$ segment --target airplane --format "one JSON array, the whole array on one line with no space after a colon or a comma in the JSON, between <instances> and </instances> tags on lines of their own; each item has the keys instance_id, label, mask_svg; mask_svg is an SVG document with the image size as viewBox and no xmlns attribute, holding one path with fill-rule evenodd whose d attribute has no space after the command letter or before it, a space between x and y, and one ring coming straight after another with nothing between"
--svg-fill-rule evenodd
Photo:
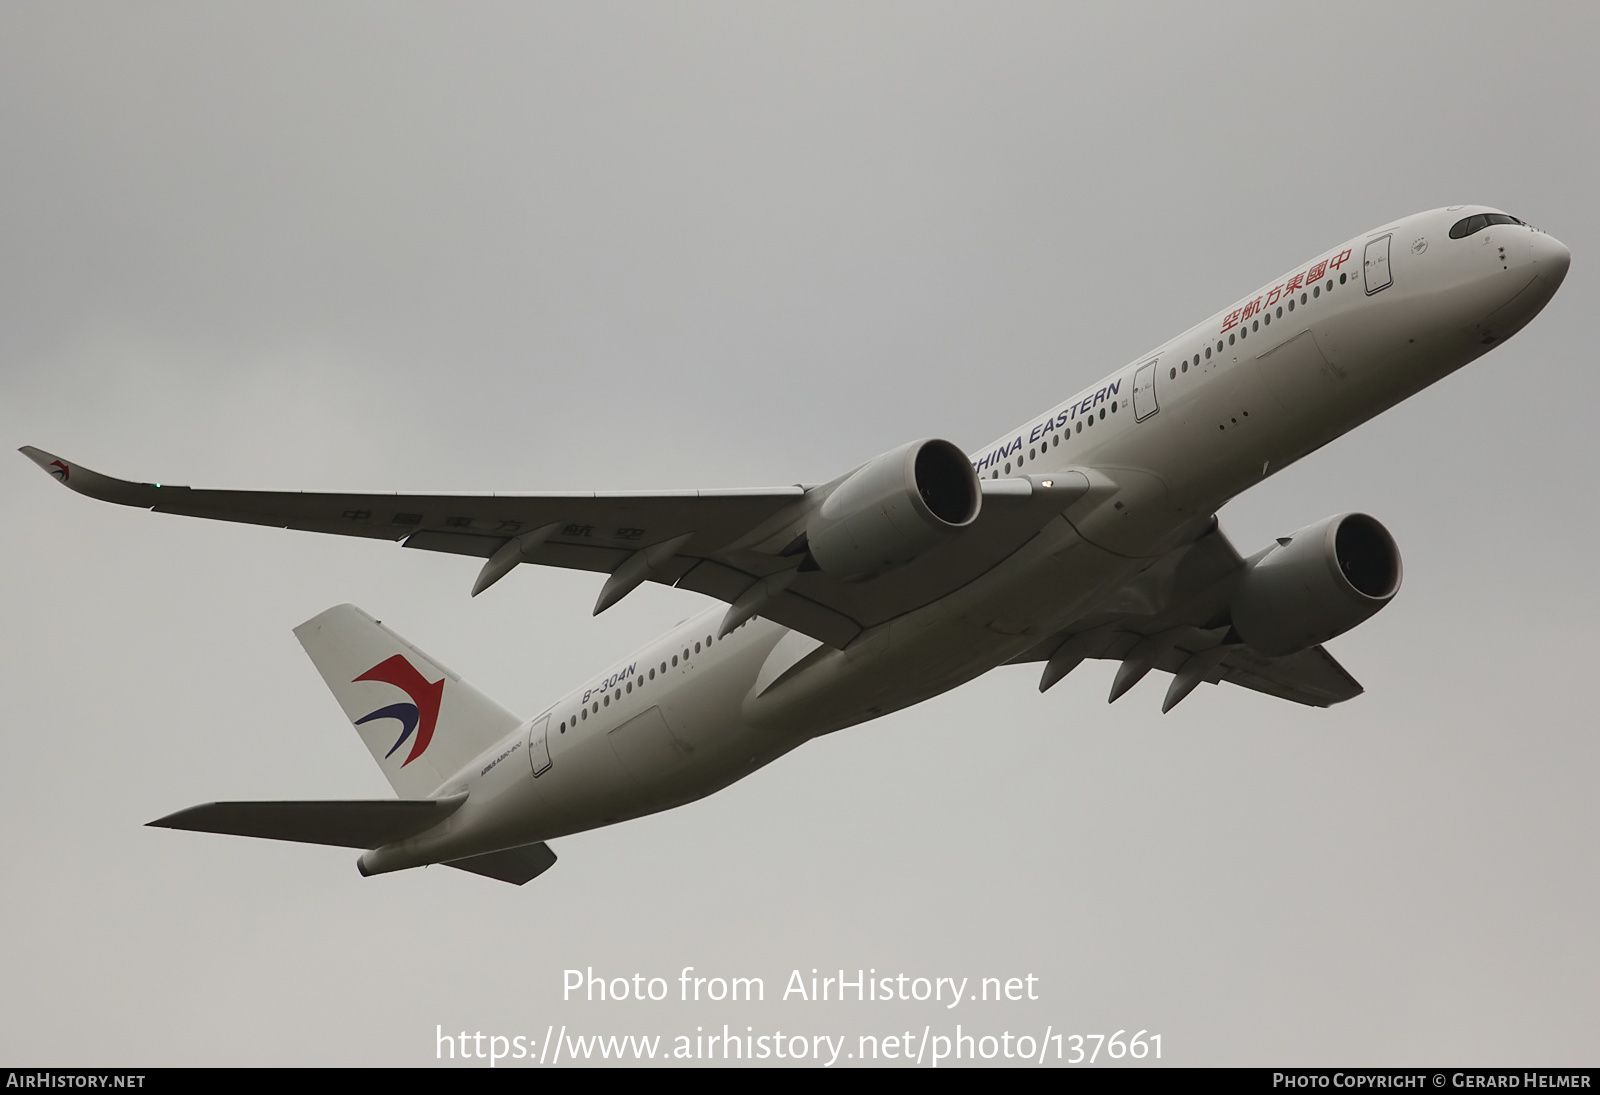
<instances>
[{"instance_id":1,"label":"airplane","mask_svg":"<svg viewBox=\"0 0 1600 1095\"><path fill-rule=\"evenodd\" d=\"M1337 513L1242 556L1219 528L1215 511L1239 493L1496 347L1537 316L1564 280L1571 252L1551 236L1490 206L1453 206L1401 218L1322 252L972 454L941 438L910 441L824 484L657 492L446 496L207 490L110 478L31 446L20 450L71 490L103 501L184 515L386 540L485 560L470 593L478 596L523 563L603 573L596 615L648 581L705 594L719 603L589 679L529 720L511 713L353 605L335 606L296 628L297 637L398 796L390 801L209 802L150 822L155 826L356 848L364 877L437 863L520 885L552 866L554 839L668 809L712 794L809 740L930 699L1004 664L1042 663L1041 692L1088 659L1117 660L1112 702L1154 669L1170 674L1163 714L1204 684L1230 683L1304 705L1330 707L1363 690L1321 645L1371 617L1397 594L1403 570L1395 539L1371 515Z\"/></svg>"}]
</instances>

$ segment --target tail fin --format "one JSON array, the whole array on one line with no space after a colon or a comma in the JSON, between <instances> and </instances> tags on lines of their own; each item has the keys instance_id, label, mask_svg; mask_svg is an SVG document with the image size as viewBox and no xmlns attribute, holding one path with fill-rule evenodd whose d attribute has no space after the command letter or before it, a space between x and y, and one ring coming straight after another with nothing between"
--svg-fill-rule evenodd
<instances>
[{"instance_id":1,"label":"tail fin","mask_svg":"<svg viewBox=\"0 0 1600 1095\"><path fill-rule=\"evenodd\" d=\"M294 629L296 636L400 798L424 798L478 754L515 730L522 721L352 604L329 609Z\"/></svg>"}]
</instances>

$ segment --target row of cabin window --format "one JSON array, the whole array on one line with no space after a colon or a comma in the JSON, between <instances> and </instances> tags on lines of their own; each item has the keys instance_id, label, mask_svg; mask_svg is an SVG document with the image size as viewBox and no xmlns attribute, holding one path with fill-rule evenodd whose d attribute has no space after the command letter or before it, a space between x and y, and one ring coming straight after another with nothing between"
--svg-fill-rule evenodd
<instances>
[{"instance_id":1,"label":"row of cabin window","mask_svg":"<svg viewBox=\"0 0 1600 1095\"><path fill-rule=\"evenodd\" d=\"M559 732L565 734L569 723L575 726L579 721L587 719L591 713L597 714L603 705L608 707L613 698L620 701L625 693L632 693L636 682L641 691L647 679L654 680L658 669L650 668L647 676L639 676L636 680L629 680L626 684L584 708L580 708L577 714L560 723ZM712 635L708 634L703 642L695 641L692 652L699 654L704 646L707 650L714 640ZM663 660L660 664L660 672L664 677L669 665L669 661ZM685 647L681 656L685 665L691 654L690 649ZM670 665L674 667L679 666L680 656L675 654L670 659ZM746 625L741 623L735 632Z\"/></svg>"},{"instance_id":2,"label":"row of cabin window","mask_svg":"<svg viewBox=\"0 0 1600 1095\"><path fill-rule=\"evenodd\" d=\"M1275 310L1263 313L1261 318L1254 320L1249 328L1241 328L1239 332L1229 334L1225 345L1234 345L1236 334L1239 339L1246 338L1251 331L1259 331L1263 325L1269 326L1274 317L1283 319L1286 307L1279 305ZM1309 294L1302 292L1299 297L1299 304L1305 306L1309 299L1319 297L1324 292L1332 293L1336 281L1329 279L1325 284L1312 287ZM1187 358L1178 366L1169 369L1169 379L1175 379L1179 372L1187 372L1191 364L1198 369L1202 360L1202 354L1196 353L1191 361ZM1297 303L1292 296L1287 303L1287 311L1294 312ZM1213 350L1208 344L1203 353L1203 358L1208 361L1212 356ZM1224 351L1225 342L1218 340L1215 351L1219 355ZM1341 273L1337 281L1341 286L1347 282L1347 274Z\"/></svg>"},{"instance_id":3,"label":"row of cabin window","mask_svg":"<svg viewBox=\"0 0 1600 1095\"><path fill-rule=\"evenodd\" d=\"M1285 305L1279 305L1274 312L1264 313L1263 317L1253 321L1250 327L1229 335L1225 343L1219 340L1214 351L1220 356L1226 345L1233 345L1237 338L1246 338L1250 331L1259 331L1263 324L1270 326L1273 318L1282 319L1285 313ZM1336 281L1330 279L1323 285L1312 287L1309 293L1300 293L1299 304L1303 306L1311 299L1319 297L1324 291L1332 293ZM1037 453L1060 445L1060 434L1054 434L1037 449L1030 449L1027 459L1036 459ZM1169 378L1174 380L1180 371L1186 373L1190 367L1191 361L1186 358L1180 366L1169 369ZM1081 434L1086 420L1091 427L1096 419L1092 414L1087 420L1078 419L1074 431ZM1196 353L1192 359L1192 365L1198 368L1202 360L1202 354ZM1287 303L1287 311L1294 312L1297 303L1292 296ZM1203 358L1209 360L1214 352L1208 344L1203 353ZM1336 282L1342 285L1346 283L1348 275L1342 272ZM1015 465L1019 471L1026 462L1020 455ZM1002 471L1009 476L1013 465L1008 461ZM992 479L998 478L1002 469L993 469L990 474ZM1113 413L1117 410L1118 401L1113 400L1108 409ZM1107 408L1101 408L1098 414L1100 420L1105 420ZM1069 427L1068 433L1074 432L1073 427Z\"/></svg>"},{"instance_id":4,"label":"row of cabin window","mask_svg":"<svg viewBox=\"0 0 1600 1095\"><path fill-rule=\"evenodd\" d=\"M1030 448L1026 460L1019 455L1015 465L1019 469L1029 460L1035 459L1052 447L1059 447L1062 434L1056 433L1041 440L1036 448ZM1076 420L1075 432L1082 434L1086 421L1091 427L1097 418L1092 412L1087 418ZM1118 400L1112 400L1108 407L1102 407L1098 413L1098 420L1105 420L1108 410L1114 414L1118 407ZM1004 466L1004 473L1009 475L1012 470L1012 463L1008 462ZM997 478L1001 473L1001 469L991 470L991 479ZM1065 431L1069 436L1074 432L1074 428L1070 423Z\"/></svg>"}]
</instances>

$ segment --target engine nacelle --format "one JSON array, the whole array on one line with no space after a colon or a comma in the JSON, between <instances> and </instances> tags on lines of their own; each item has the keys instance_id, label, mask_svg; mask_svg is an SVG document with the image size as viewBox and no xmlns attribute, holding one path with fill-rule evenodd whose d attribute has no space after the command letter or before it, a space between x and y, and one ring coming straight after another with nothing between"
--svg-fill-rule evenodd
<instances>
[{"instance_id":1,"label":"engine nacelle","mask_svg":"<svg viewBox=\"0 0 1600 1095\"><path fill-rule=\"evenodd\" d=\"M842 581L862 581L909 562L976 519L982 497L976 474L965 454L951 442L933 439L913 442L879 456L856 471L835 488L808 522L805 531L811 556L823 572Z\"/></svg>"},{"instance_id":2,"label":"engine nacelle","mask_svg":"<svg viewBox=\"0 0 1600 1095\"><path fill-rule=\"evenodd\" d=\"M1233 625L1240 638L1259 653L1272 657L1295 653L1342 634L1371 617L1391 600L1400 587L1402 572L1400 556L1392 536L1378 521L1362 513L1332 516L1296 532L1246 570L1230 602Z\"/></svg>"}]
</instances>

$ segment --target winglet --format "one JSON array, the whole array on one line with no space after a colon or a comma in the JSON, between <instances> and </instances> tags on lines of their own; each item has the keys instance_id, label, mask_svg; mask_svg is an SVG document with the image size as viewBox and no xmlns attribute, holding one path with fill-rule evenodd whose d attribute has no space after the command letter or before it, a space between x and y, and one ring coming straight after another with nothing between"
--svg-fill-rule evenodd
<instances>
[{"instance_id":1,"label":"winglet","mask_svg":"<svg viewBox=\"0 0 1600 1095\"><path fill-rule=\"evenodd\" d=\"M159 484L130 482L103 475L32 446L22 446L19 451L59 481L74 491L102 501L145 508L154 508L157 504L158 492L164 488ZM169 487L165 489L187 489Z\"/></svg>"}]
</instances>

